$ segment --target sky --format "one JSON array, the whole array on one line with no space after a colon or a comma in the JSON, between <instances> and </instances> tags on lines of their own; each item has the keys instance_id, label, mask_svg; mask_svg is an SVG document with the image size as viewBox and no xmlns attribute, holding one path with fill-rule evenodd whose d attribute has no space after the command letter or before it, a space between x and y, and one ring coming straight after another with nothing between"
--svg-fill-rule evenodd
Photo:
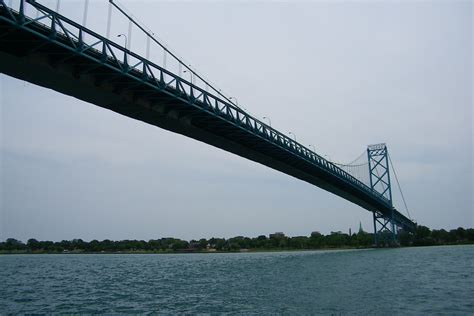
<instances>
[{"instance_id":1,"label":"sky","mask_svg":"<svg viewBox=\"0 0 474 316\"><path fill-rule=\"evenodd\" d=\"M369 144L386 142L411 215L420 224L436 229L474 226L473 190L473 3L469 1L136 1L120 0L122 4L174 51L256 117L270 117L273 126L287 135L290 130L301 144L314 146L318 153L338 162L348 162L362 153ZM331 193L272 169L208 145L129 118L60 93L0 74L0 241L6 238L52 240L74 239L152 239L171 236L188 240L213 237L254 236L280 231L290 236L308 235L313 231L323 232L357 230L360 222L366 231L372 231L371 213ZM101 34L106 34L107 1L91 0L86 25ZM78 21L84 18L82 1L61 1L60 12ZM123 45L123 39L114 36L127 31L127 24L114 14L110 35ZM134 32L129 44L132 50L142 53L146 43ZM405 209L394 186L395 205L401 212ZM162 58L158 49L152 49L151 58ZM41 1L54 8L56 1Z\"/></svg>"}]
</instances>

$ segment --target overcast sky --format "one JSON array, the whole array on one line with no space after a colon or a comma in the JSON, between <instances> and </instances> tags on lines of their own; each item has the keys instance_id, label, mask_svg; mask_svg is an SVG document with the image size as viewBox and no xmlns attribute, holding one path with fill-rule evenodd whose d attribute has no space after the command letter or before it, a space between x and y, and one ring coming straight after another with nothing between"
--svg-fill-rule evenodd
<instances>
[{"instance_id":1,"label":"overcast sky","mask_svg":"<svg viewBox=\"0 0 474 316\"><path fill-rule=\"evenodd\" d=\"M473 10L471 1L408 1L202 2L122 1L123 4L181 56L256 116L271 117L273 126L285 133L292 131L303 145L315 145L317 152L339 162L350 161L364 151L368 144L386 142L399 177L412 216L423 226L448 229L473 226L473 127L472 76ZM58 93L0 74L1 138L0 241L10 237L26 240L32 238L53 240L72 239L147 239L171 236L187 239L261 235L283 230L288 236L307 235L316 230L325 233L358 229L359 221L368 232L372 228L371 213L321 189L230 153ZM91 1L87 20L88 26L104 35L107 9L105 0ZM62 1L60 11L81 21L83 1ZM130 41L132 50L142 51L146 44L136 36ZM117 18L112 28L113 35L126 32ZM403 206L397 197L396 206L403 211Z\"/></svg>"}]
</instances>

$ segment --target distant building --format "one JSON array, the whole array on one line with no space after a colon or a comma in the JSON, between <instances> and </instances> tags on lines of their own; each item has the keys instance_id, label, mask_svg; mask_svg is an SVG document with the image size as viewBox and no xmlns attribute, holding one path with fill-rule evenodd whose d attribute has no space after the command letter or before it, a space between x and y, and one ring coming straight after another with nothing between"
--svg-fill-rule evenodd
<instances>
[{"instance_id":1,"label":"distant building","mask_svg":"<svg viewBox=\"0 0 474 316\"><path fill-rule=\"evenodd\" d=\"M284 238L285 236L283 232L276 232L274 233L269 235L269 238Z\"/></svg>"},{"instance_id":2,"label":"distant building","mask_svg":"<svg viewBox=\"0 0 474 316\"><path fill-rule=\"evenodd\" d=\"M361 222L360 223L359 228L359 232L357 233L361 234L364 233L364 230L363 230Z\"/></svg>"}]
</instances>

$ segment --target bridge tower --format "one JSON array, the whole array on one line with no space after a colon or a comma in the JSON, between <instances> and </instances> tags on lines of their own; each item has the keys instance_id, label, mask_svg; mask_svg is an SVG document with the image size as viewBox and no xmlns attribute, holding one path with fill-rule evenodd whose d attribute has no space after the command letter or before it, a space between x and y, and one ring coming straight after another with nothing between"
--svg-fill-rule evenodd
<instances>
[{"instance_id":1,"label":"bridge tower","mask_svg":"<svg viewBox=\"0 0 474 316\"><path fill-rule=\"evenodd\" d=\"M386 144L383 143L379 144L369 145L367 149L369 173L370 186L372 190L377 192L387 199L392 207L392 214L388 215L377 211L373 211L374 239L375 246L378 246L382 244L397 245L397 227L393 218L393 205L389 166L388 152Z\"/></svg>"}]
</instances>

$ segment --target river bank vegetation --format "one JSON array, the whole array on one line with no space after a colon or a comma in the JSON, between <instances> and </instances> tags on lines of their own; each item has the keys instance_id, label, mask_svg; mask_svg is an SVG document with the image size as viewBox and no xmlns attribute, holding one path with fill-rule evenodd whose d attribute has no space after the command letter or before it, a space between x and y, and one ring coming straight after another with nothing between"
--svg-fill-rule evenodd
<instances>
[{"instance_id":1,"label":"river bank vegetation","mask_svg":"<svg viewBox=\"0 0 474 316\"><path fill-rule=\"evenodd\" d=\"M239 236L227 239L223 238L215 238L186 241L181 239L171 238L152 239L148 241L140 240L129 240L115 241L106 239L102 241L94 240L88 242L81 239L65 240L59 242L47 241L39 241L35 239L29 239L26 243L12 238L0 243L0 253L100 253L104 252L111 253L133 253L206 252L270 251L289 250L306 250L321 249L366 248L373 247L374 239L373 234L364 232L361 228L358 233L350 234L339 232L333 232L327 235L323 235L318 232L314 232L309 236L288 237L281 233L272 234L268 237L264 235L253 238ZM460 228L447 231L443 229L439 230L432 230L423 226L418 226L415 234L400 231L399 238L400 246L422 246L468 244L474 244L474 229L468 229ZM391 236L387 231L385 235L379 236L379 240L391 240Z\"/></svg>"}]
</instances>

